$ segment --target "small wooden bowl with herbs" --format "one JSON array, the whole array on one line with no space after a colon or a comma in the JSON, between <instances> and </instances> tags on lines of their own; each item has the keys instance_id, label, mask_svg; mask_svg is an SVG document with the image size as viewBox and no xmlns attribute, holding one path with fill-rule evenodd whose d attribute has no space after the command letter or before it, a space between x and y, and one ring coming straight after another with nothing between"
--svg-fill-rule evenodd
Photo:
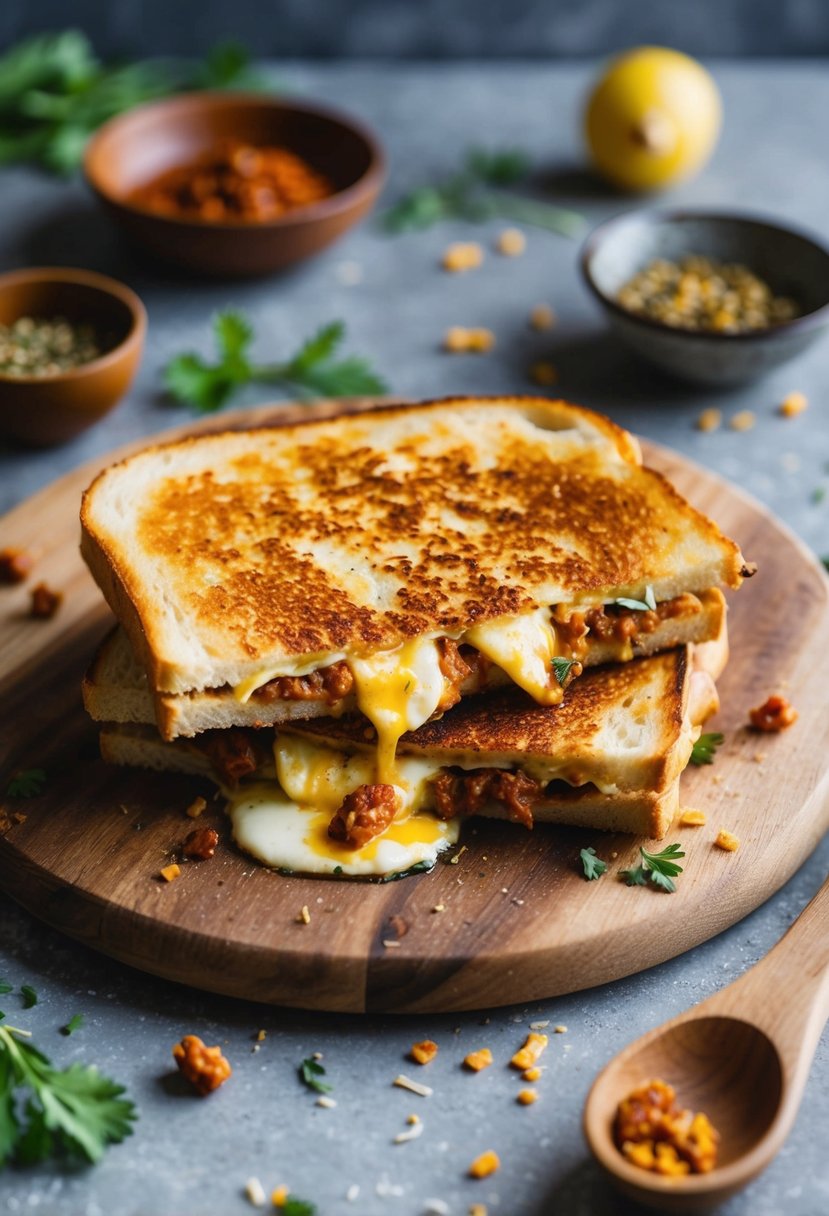
<instances>
[{"instance_id":1,"label":"small wooden bowl with herbs","mask_svg":"<svg viewBox=\"0 0 829 1216\"><path fill-rule=\"evenodd\" d=\"M736 384L754 379L801 353L829 328L829 252L812 238L779 224L745 216L684 212L637 212L621 215L599 226L587 240L582 255L582 270L586 281L618 335L643 358L666 371L695 382L716 385Z\"/></svg>"},{"instance_id":2,"label":"small wooden bowl with herbs","mask_svg":"<svg viewBox=\"0 0 829 1216\"><path fill-rule=\"evenodd\" d=\"M257 94L193 93L142 105L107 122L88 143L84 165L88 183L127 235L157 257L200 273L221 276L252 276L275 272L321 251L372 210L385 176L383 151L374 136L358 122L332 109L312 103Z\"/></svg>"},{"instance_id":3,"label":"small wooden bowl with herbs","mask_svg":"<svg viewBox=\"0 0 829 1216\"><path fill-rule=\"evenodd\" d=\"M67 441L108 413L125 394L139 366L146 328L146 314L139 297L123 284L96 273L66 268L41 268L18 271L0 276L0 433L33 446L49 446Z\"/></svg>"}]
</instances>

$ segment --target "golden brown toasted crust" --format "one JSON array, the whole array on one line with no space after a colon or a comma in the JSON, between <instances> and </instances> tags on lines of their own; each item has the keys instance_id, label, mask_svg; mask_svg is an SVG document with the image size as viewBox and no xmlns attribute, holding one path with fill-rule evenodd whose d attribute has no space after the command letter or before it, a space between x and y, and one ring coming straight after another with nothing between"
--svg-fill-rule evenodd
<instances>
[{"instance_id":1,"label":"golden brown toasted crust","mask_svg":"<svg viewBox=\"0 0 829 1216\"><path fill-rule=\"evenodd\" d=\"M84 495L82 552L111 605L146 658L153 687L169 692L208 686L186 671L206 671L222 657L232 682L267 660L334 652L369 653L429 632L459 633L480 621L529 610L541 603L591 601L664 583L667 593L740 582L743 559L738 548L692 507L658 474L639 465L636 441L605 418L565 403L531 398L453 399L295 427L205 436L150 450L102 474ZM117 482L147 469L132 517L113 531L103 499ZM200 663L181 654L170 619L201 646ZM166 619L160 617L158 588L164 588ZM556 430L555 451L544 445Z\"/></svg>"}]
</instances>

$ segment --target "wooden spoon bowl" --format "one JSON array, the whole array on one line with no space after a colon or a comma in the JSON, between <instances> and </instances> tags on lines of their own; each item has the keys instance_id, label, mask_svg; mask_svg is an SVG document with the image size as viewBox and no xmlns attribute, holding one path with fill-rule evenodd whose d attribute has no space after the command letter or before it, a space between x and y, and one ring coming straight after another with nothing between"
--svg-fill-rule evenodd
<instances>
[{"instance_id":1,"label":"wooden spoon bowl","mask_svg":"<svg viewBox=\"0 0 829 1216\"><path fill-rule=\"evenodd\" d=\"M590 1090L584 1112L584 1130L591 1151L618 1189L641 1204L666 1212L694 1212L717 1206L756 1177L779 1151L795 1119L813 1055L829 1012L829 880L768 957L730 986L688 1012L637 1039L609 1062ZM613 1126L618 1103L633 1090L658 1077L675 1088L680 1107L706 1113L721 1137L718 1165L711 1173L671 1177L654 1174L628 1162L614 1143Z\"/></svg>"}]
</instances>

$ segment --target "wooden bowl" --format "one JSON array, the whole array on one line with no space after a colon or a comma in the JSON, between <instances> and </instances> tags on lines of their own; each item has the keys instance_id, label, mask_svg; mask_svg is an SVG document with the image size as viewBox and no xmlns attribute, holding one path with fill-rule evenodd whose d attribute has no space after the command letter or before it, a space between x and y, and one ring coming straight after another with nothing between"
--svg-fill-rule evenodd
<instances>
[{"instance_id":1,"label":"wooden bowl","mask_svg":"<svg viewBox=\"0 0 829 1216\"><path fill-rule=\"evenodd\" d=\"M60 315L75 323L89 323L106 339L108 348L102 356L71 370L46 377L0 375L0 433L34 446L50 446L69 440L109 412L127 391L139 366L146 330L146 312L138 296L123 284L97 273L67 268L41 268L16 271L0 276L0 323L7 325L24 316L47 318Z\"/></svg>"},{"instance_id":2,"label":"wooden bowl","mask_svg":"<svg viewBox=\"0 0 829 1216\"><path fill-rule=\"evenodd\" d=\"M87 180L101 201L131 239L159 257L194 271L217 276L254 276L278 271L322 251L371 210L381 189L385 173L383 151L372 134L355 121L329 108L301 101L253 95L204 92L189 94L140 106L105 123L88 144L84 165ZM210 221L161 215L131 201L132 192L168 170L196 159L227 138L262 146L280 145L300 155L335 184L335 193L321 201L290 211L276 220L261 222Z\"/></svg>"}]
</instances>

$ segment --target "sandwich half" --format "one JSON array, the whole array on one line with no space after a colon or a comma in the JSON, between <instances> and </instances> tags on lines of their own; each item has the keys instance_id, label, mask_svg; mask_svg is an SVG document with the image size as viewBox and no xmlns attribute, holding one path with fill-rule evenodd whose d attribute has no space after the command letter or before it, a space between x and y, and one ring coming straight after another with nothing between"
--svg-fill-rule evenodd
<instances>
[{"instance_id":1,"label":"sandwich half","mask_svg":"<svg viewBox=\"0 0 829 1216\"><path fill-rule=\"evenodd\" d=\"M203 436L147 450L103 472L83 496L81 551L125 631L136 666L128 678L151 704L161 737L196 736L208 726L268 726L360 712L375 729L375 782L394 783L397 741L472 694L513 685L540 706L553 707L582 670L717 637L724 623L720 585L737 587L750 570L736 546L656 473L642 466L636 440L605 418L567 403L533 398L456 399L386 409L298 426Z\"/></svg>"}]
</instances>

